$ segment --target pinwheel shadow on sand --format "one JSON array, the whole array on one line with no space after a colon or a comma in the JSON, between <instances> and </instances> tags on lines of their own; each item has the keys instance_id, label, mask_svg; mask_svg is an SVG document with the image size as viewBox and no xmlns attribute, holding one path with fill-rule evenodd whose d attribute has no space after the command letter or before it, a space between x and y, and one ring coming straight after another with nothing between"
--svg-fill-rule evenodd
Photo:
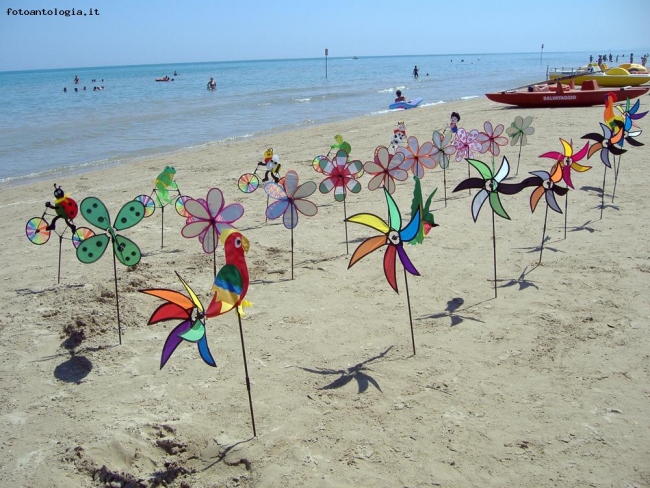
<instances>
[{"instance_id":1,"label":"pinwheel shadow on sand","mask_svg":"<svg viewBox=\"0 0 650 488\"><path fill-rule=\"evenodd\" d=\"M494 297L465 307L461 309L466 301L461 297L454 297L448 301L445 310L441 312L416 318L416 320L423 320L449 318L451 321L450 326L454 327L462 323L467 320L481 323L485 323L484 321L471 316L467 314L470 309L488 301L494 300Z\"/></svg>"},{"instance_id":2,"label":"pinwheel shadow on sand","mask_svg":"<svg viewBox=\"0 0 650 488\"><path fill-rule=\"evenodd\" d=\"M316 367L312 368L300 366L293 366L310 373L326 376L336 376L338 377L326 385L318 389L321 390L327 390L340 388L355 380L357 384L359 394L367 391L370 385L374 386L378 391L383 392L377 380L367 372L372 371L368 366L369 364L384 358L394 346L390 345L385 351L347 368L342 369L320 368Z\"/></svg>"}]
</instances>

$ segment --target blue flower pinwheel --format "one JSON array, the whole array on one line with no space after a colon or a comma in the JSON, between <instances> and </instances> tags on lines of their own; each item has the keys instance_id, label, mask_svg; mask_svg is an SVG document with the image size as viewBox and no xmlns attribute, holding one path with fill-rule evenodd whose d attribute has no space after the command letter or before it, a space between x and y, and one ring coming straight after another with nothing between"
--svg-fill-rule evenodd
<instances>
[{"instance_id":1,"label":"blue flower pinwheel","mask_svg":"<svg viewBox=\"0 0 650 488\"><path fill-rule=\"evenodd\" d=\"M401 214L394 200L388 191L384 189L388 210L389 219L388 223L376 215L364 213L356 214L346 219L347 221L365 225L379 231L381 235L368 238L357 247L350 260L348 269L361 259L376 250L386 245L388 246L384 255L383 266L386 279L393 289L398 292L396 277L396 259L398 255L405 270L415 276L420 276L404 250L403 243L413 240L419 231L421 218L421 208L416 212L409 223L403 229Z\"/></svg>"}]
</instances>

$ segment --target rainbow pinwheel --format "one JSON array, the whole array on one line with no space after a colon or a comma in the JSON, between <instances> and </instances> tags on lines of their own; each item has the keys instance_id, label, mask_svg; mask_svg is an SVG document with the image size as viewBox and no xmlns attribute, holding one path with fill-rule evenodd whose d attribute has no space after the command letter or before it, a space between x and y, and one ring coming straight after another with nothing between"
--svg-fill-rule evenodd
<instances>
[{"instance_id":1,"label":"rainbow pinwheel","mask_svg":"<svg viewBox=\"0 0 650 488\"><path fill-rule=\"evenodd\" d=\"M348 269L364 257L383 246L387 246L383 262L383 266L386 279L391 287L398 293L396 278L396 259L398 255L405 270L418 277L419 273L415 268L408 257L403 247L403 243L408 242L415 238L420 227L421 213L419 209L408 224L403 229L400 211L390 193L385 189L384 191L388 208L389 222L387 223L382 219L373 214L362 213L353 215L346 219L347 221L365 225L382 233L381 235L366 239L359 245L351 257Z\"/></svg>"},{"instance_id":2,"label":"rainbow pinwheel","mask_svg":"<svg viewBox=\"0 0 650 488\"><path fill-rule=\"evenodd\" d=\"M297 226L298 222L299 213L310 217L316 215L318 209L316 205L306 198L310 196L316 191L316 183L312 181L299 185L299 179L298 174L292 170L287 172L283 185L270 182L265 184L264 189L267 194L276 201L267 207L266 214L267 218L273 220L282 216L284 225L286 228L291 230L291 275L293 280L293 262L294 248L293 229Z\"/></svg>"},{"instance_id":3,"label":"rainbow pinwheel","mask_svg":"<svg viewBox=\"0 0 650 488\"><path fill-rule=\"evenodd\" d=\"M141 290L141 292L162 299L166 301L154 311L149 320L148 325L170 320L183 320L169 334L164 344L161 356L160 369L162 369L181 342L185 341L197 344L199 353L204 362L209 366L216 367L216 363L208 347L205 324L205 311L204 307L196 294L177 272L175 272L189 296L184 295L176 291L167 289L151 289Z\"/></svg>"},{"instance_id":4,"label":"rainbow pinwheel","mask_svg":"<svg viewBox=\"0 0 650 488\"><path fill-rule=\"evenodd\" d=\"M356 249L349 262L348 269L364 257L383 246L387 246L383 260L383 266L385 277L391 287L398 293L396 277L396 261L398 255L404 270L405 283L410 323L413 352L415 356L415 345L407 277L406 271L415 276L421 276L410 260L404 249L403 243L412 241L417 235L421 224L421 209L419 208L406 226L402 228L402 220L400 211L390 193L384 188L385 196L388 208L388 223L374 214L363 213L355 214L345 220L367 226L380 232L382 234L364 240Z\"/></svg>"},{"instance_id":5,"label":"rainbow pinwheel","mask_svg":"<svg viewBox=\"0 0 650 488\"><path fill-rule=\"evenodd\" d=\"M528 116L524 119L520 116L516 116L510 127L506 129L506 134L511 138L510 143L511 146L515 146L519 142L519 149L517 165L515 175L517 175L519 166L522 146L527 144L527 136L533 134L535 130L531 125L532 123L532 117Z\"/></svg>"},{"instance_id":6,"label":"rainbow pinwheel","mask_svg":"<svg viewBox=\"0 0 650 488\"><path fill-rule=\"evenodd\" d=\"M185 202L185 207L190 217L180 233L187 238L198 237L201 241L204 252L209 254L214 252L218 244L220 234L225 230L235 228L232 224L244 215L244 209L242 205L238 203L226 205L224 199L222 191L218 188L211 188L208 193L205 200L201 199L191 199Z\"/></svg>"},{"instance_id":7,"label":"rainbow pinwheel","mask_svg":"<svg viewBox=\"0 0 650 488\"><path fill-rule=\"evenodd\" d=\"M499 124L495 127L493 127L492 123L487 120L484 124L484 132L480 132L477 140L481 143L483 149L479 152L485 153L488 152L497 157L500 153L500 146L504 146L508 144L508 138L501 136L504 130L503 124Z\"/></svg>"},{"instance_id":8,"label":"rainbow pinwheel","mask_svg":"<svg viewBox=\"0 0 650 488\"><path fill-rule=\"evenodd\" d=\"M401 167L405 170L410 171L416 176L421 179L424 175L425 169L434 169L437 163L432 155L434 148L432 142L427 141L420 145L416 136L409 136L407 140L407 147L398 147L395 153L400 153L404 155L404 161Z\"/></svg>"},{"instance_id":9,"label":"rainbow pinwheel","mask_svg":"<svg viewBox=\"0 0 650 488\"><path fill-rule=\"evenodd\" d=\"M620 105L615 107L620 111L623 118L624 126L624 130L629 133L633 126L638 128L634 122L635 121L640 119L647 115L648 111L640 113L637 113L640 106L640 100L636 100L635 104L630 108L630 101L629 97L626 101L625 110Z\"/></svg>"},{"instance_id":10,"label":"rainbow pinwheel","mask_svg":"<svg viewBox=\"0 0 650 488\"><path fill-rule=\"evenodd\" d=\"M592 166L585 166L578 163L580 161L586 156L590 145L587 142L581 150L576 153L574 153L572 142L568 142L560 137L560 141L564 148L564 152L550 151L539 156L539 157L552 158L562 167L562 177L566 184L572 189L574 188L571 177L571 170L574 170L578 172L584 172L589 170Z\"/></svg>"},{"instance_id":11,"label":"rainbow pinwheel","mask_svg":"<svg viewBox=\"0 0 650 488\"><path fill-rule=\"evenodd\" d=\"M319 184L319 191L324 194L328 193L334 190L334 196L335 200L341 202L345 200L348 191L352 193L358 193L361 189L361 185L357 180L363 173L363 164L358 160L349 161L348 154L345 150L339 149L336 154L335 158L331 160L327 158L320 159L319 164L321 171L327 177Z\"/></svg>"},{"instance_id":12,"label":"rainbow pinwheel","mask_svg":"<svg viewBox=\"0 0 650 488\"><path fill-rule=\"evenodd\" d=\"M456 153L457 148L450 143L453 136L453 131L443 135L438 131L434 131L432 135L432 141L434 148L432 152L432 156L435 161L443 170L443 183L445 208L447 204L446 177L446 170L449 166L450 160L450 156Z\"/></svg>"},{"instance_id":13,"label":"rainbow pinwheel","mask_svg":"<svg viewBox=\"0 0 650 488\"><path fill-rule=\"evenodd\" d=\"M369 174L373 175L368 184L368 189L372 191L376 190L381 187L385 187L390 194L394 193L396 187L395 180L400 181L405 181L408 177L407 171L401 167L405 157L403 153L399 152L391 154L385 146L380 146L375 149L374 157L374 161L369 161L364 164L364 171Z\"/></svg>"}]
</instances>

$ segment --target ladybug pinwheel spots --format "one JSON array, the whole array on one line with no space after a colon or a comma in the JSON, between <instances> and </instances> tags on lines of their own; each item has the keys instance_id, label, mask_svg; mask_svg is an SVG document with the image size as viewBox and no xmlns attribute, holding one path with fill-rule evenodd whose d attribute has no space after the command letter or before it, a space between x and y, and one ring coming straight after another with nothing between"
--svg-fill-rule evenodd
<instances>
[{"instance_id":1,"label":"ladybug pinwheel spots","mask_svg":"<svg viewBox=\"0 0 650 488\"><path fill-rule=\"evenodd\" d=\"M572 169L579 172L584 172L592 168L589 166L585 166L578 163L578 161L582 160L587 154L589 147L588 143L578 152L574 153L572 144L561 138L560 139L564 149L564 153L553 151L542 154L540 157L552 158L562 167L562 177L566 184L572 189L575 189L571 179L571 171Z\"/></svg>"},{"instance_id":2,"label":"ladybug pinwheel spots","mask_svg":"<svg viewBox=\"0 0 650 488\"><path fill-rule=\"evenodd\" d=\"M510 218L501 203L499 194L516 194L525 187L522 183L518 184L507 184L501 182L508 176L510 169L510 164L504 155L501 165L495 175L489 166L482 161L466 158L467 162L475 168L483 178L469 178L461 182L452 192L455 192L472 188L481 189L474 197L471 210L474 221L476 222L480 211L485 201L489 199L490 206L494 212L501 217L506 219Z\"/></svg>"},{"instance_id":3,"label":"ladybug pinwheel spots","mask_svg":"<svg viewBox=\"0 0 650 488\"><path fill-rule=\"evenodd\" d=\"M530 200L530 207L532 212L534 212L542 196L544 195L548 206L557 213L562 213L556 199L555 195L563 196L567 194L569 188L558 186L557 183L562 180L562 171L559 165L554 165L552 175L545 171L534 171L529 173L535 176L528 179L533 184L540 185L531 193Z\"/></svg>"},{"instance_id":4,"label":"ladybug pinwheel spots","mask_svg":"<svg viewBox=\"0 0 650 488\"><path fill-rule=\"evenodd\" d=\"M356 249L349 262L348 269L364 257L383 246L387 246L383 261L383 266L386 279L393 289L398 292L396 277L396 259L398 255L405 270L415 276L420 276L404 250L403 243L408 242L415 238L420 227L421 210L419 209L408 224L403 229L401 214L394 200L388 191L384 189L388 209L389 219L388 223L376 215L364 213L356 214L346 219L347 221L365 225L379 231L381 235L366 239Z\"/></svg>"},{"instance_id":5,"label":"ladybug pinwheel spots","mask_svg":"<svg viewBox=\"0 0 650 488\"><path fill-rule=\"evenodd\" d=\"M473 158L473 152L481 152L483 147L480 141L478 140L479 136L478 130L474 129L470 131L467 131L463 128L458 128L457 131L456 136L451 144L456 147L456 154L455 159L458 163L464 158Z\"/></svg>"},{"instance_id":6,"label":"ladybug pinwheel spots","mask_svg":"<svg viewBox=\"0 0 650 488\"><path fill-rule=\"evenodd\" d=\"M626 152L626 150L619 147L618 143L623 137L623 131L620 126L621 122L619 120L616 132L615 132L608 126L600 122L600 124L603 134L591 133L582 136L582 139L587 139L597 141L588 148L588 158L591 158L596 152L600 151L600 156L601 160L606 167L611 168L610 153L616 155L620 155Z\"/></svg>"}]
</instances>

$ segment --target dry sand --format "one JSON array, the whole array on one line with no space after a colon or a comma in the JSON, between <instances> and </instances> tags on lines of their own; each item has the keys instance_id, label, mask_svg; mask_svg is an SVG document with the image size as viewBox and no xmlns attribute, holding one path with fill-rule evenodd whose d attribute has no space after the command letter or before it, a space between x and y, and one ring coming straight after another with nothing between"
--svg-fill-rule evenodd
<instances>
[{"instance_id":1,"label":"dry sand","mask_svg":"<svg viewBox=\"0 0 650 488\"><path fill-rule=\"evenodd\" d=\"M517 115L533 117L536 131L522 151L518 181L535 169L549 170L552 162L537 156L547 151L562 151L559 138L573 139L577 150L584 134L598 131L603 108L516 110L478 99L324 125L162 157L55 181L79 202L88 195L101 198L114 216L121 204L151 190L161 168L174 164L181 192L199 198L213 185L223 189L227 203L241 201L247 211L237 225L252 243L247 259L252 279L248 297L254 304L243 321L257 432L252 434L236 314L208 320L208 340L219 367L204 366L194 345L183 342L163 370L158 370L162 345L175 322L147 325L148 318L161 301L138 292L145 288L181 288L173 271L178 271L208 303L212 278L212 256L204 254L197 240L180 237L183 219L170 210L165 213L165 247L160 247L161 210L125 233L143 248L142 263L131 270L117 264L123 343L118 345L112 262L109 253L93 266L77 262L71 242L63 240L61 284L57 284L58 238L36 247L24 237L25 221L41 214L44 202L52 199L52 181L2 190L2 297L0 375L0 486L9 487L171 486L176 487L376 487L557 486L650 487L650 383L648 201L648 146L632 148L623 156L615 201L599 213L603 166L597 155L589 160L593 170L573 176L577 188L569 194L567 237L563 216L549 211L547 241L541 266L537 266L544 216L544 201L533 215L528 206L529 190L502 199L512 221L497 218L498 298L492 298L492 226L488 204L474 224L467 192L450 193L468 175L466 162L453 162L447 174L449 199L445 208L440 168L425 173L423 191L439 188L433 207L438 224L422 245L406 248L421 277L408 277L417 355L412 354L402 267L398 264L399 295L390 289L381 270L381 250L348 269L342 205L317 192L318 215L302 219L295 231L295 280L290 279L290 232L278 221L264 222L265 193L242 194L235 185L240 174L251 171L267 147L274 147L285 170L295 169L303 181L322 179L310 166L314 156L326 152L338 132L351 143L353 158L369 161L377 145L387 145L398 120L405 120L407 132L423 141L447 123L452 109L461 112L460 127L482 129L485 120L508 127ZM362 192L347 198L346 213L369 212L387 218L383 192L369 192L365 175ZM410 179L397 187L395 198L407 220L414 182ZM376 231L356 224L348 224L350 251ZM502 151L516 167L518 147L507 147ZM607 172L607 201L611 200L613 173ZM217 253L217 267L224 263L221 245Z\"/></svg>"}]
</instances>

